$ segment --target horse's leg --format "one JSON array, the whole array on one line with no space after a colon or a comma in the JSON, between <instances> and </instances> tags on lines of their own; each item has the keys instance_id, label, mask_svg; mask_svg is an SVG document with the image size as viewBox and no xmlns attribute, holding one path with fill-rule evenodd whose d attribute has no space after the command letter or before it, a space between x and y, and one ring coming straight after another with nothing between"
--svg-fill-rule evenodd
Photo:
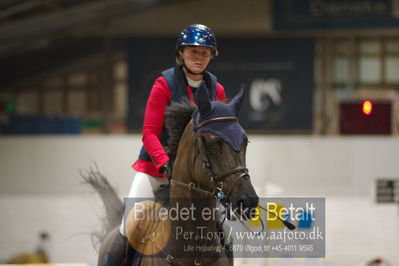
<instances>
[{"instance_id":1,"label":"horse's leg","mask_svg":"<svg viewBox=\"0 0 399 266\"><path fill-rule=\"evenodd\" d=\"M139 256L138 252L135 252L130 245L126 237L120 234L119 230L119 226L113 230L108 234L103 243L101 247L98 259L98 266L114 266L129 265L129 266L133 265L133 260L135 263L134 265L140 265L141 256Z\"/></svg>"}]
</instances>

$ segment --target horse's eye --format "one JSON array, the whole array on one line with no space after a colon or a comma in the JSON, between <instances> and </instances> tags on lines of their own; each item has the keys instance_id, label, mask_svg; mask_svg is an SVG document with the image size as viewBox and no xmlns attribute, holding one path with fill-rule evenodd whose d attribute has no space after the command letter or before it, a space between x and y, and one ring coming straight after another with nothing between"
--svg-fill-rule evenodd
<instances>
[{"instance_id":1,"label":"horse's eye","mask_svg":"<svg viewBox=\"0 0 399 266\"><path fill-rule=\"evenodd\" d=\"M209 153L217 153L221 151L223 147L223 140L219 138L215 138L217 139L213 139L208 142L207 143L207 148Z\"/></svg>"},{"instance_id":2,"label":"horse's eye","mask_svg":"<svg viewBox=\"0 0 399 266\"><path fill-rule=\"evenodd\" d=\"M223 146L224 142L221 138L217 138L219 139L215 139L217 140L215 141L217 146L221 148Z\"/></svg>"}]
</instances>

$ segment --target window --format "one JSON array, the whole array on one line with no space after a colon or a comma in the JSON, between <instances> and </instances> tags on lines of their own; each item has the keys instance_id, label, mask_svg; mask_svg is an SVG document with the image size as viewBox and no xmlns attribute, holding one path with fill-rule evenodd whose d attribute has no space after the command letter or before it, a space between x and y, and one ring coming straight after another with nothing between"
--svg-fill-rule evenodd
<instances>
[{"instance_id":1,"label":"window","mask_svg":"<svg viewBox=\"0 0 399 266\"><path fill-rule=\"evenodd\" d=\"M334 46L332 51L333 53L333 85L335 88L350 87L352 82L357 86L376 86L380 87L389 86L399 86L399 38L390 38L382 37L373 39L367 38L337 39L333 41Z\"/></svg>"}]
</instances>

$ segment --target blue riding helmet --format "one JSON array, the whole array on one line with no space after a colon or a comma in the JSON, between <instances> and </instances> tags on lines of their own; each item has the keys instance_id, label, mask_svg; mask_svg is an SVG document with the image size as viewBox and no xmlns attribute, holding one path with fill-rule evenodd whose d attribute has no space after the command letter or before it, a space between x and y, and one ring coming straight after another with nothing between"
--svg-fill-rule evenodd
<instances>
[{"instance_id":1,"label":"blue riding helmet","mask_svg":"<svg viewBox=\"0 0 399 266\"><path fill-rule=\"evenodd\" d=\"M177 40L176 48L177 52L181 47L186 46L199 46L212 48L211 49L215 56L218 54L217 47L216 39L214 34L212 30L208 27L204 25L200 24L193 24L184 29L180 34Z\"/></svg>"}]
</instances>

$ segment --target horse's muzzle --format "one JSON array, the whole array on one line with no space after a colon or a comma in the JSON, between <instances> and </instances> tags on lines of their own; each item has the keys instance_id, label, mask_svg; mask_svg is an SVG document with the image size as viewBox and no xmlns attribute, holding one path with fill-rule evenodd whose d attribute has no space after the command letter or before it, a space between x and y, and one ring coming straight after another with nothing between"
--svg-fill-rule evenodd
<instances>
[{"instance_id":1,"label":"horse's muzzle","mask_svg":"<svg viewBox=\"0 0 399 266\"><path fill-rule=\"evenodd\" d=\"M227 214L228 219L232 220L236 220L238 219L242 220L246 220L254 218L257 214L256 208L257 208L259 202L259 198L255 195L253 196L248 196L242 197L233 202L229 202L226 204Z\"/></svg>"}]
</instances>

